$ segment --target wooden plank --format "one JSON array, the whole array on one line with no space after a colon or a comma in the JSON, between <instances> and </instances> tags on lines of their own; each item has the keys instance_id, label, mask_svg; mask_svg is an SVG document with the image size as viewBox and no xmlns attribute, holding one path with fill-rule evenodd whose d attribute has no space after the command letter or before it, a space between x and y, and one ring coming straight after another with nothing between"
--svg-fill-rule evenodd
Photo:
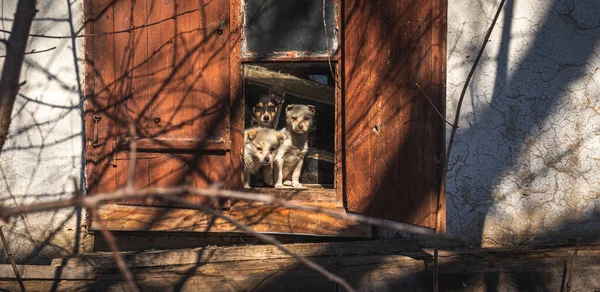
<instances>
[{"instance_id":1,"label":"wooden plank","mask_svg":"<svg viewBox=\"0 0 600 292\"><path fill-rule=\"evenodd\" d=\"M433 80L439 85L441 70L433 67L440 66L446 60L434 59L441 54L432 52L442 49L444 41L434 29L438 16L433 13L443 0L430 0L418 2L379 1L376 5L372 2L354 1L345 1L344 63L346 154L345 159L348 211L434 228L437 196L437 184L438 164L441 160L443 131L443 122L415 85L417 83L428 89L429 95L439 108L443 94L443 86L434 87Z\"/></svg>"},{"instance_id":2,"label":"wooden plank","mask_svg":"<svg viewBox=\"0 0 600 292\"><path fill-rule=\"evenodd\" d=\"M433 49L432 53L433 65L433 71L429 95L440 96L437 109L442 113L446 113L446 86L447 34L447 0L443 0L434 2L432 12L434 15L433 40ZM440 205L440 216L437 218L436 227L440 232L446 232L446 197L445 188L446 180L435 185L441 191L436 195L439 196L438 201ZM445 161L445 148L446 138L445 123L432 123L432 132L437 133L442 132L443 134L438 141L438 156L441 162ZM442 170L442 166L438 166L436 181L440 180Z\"/></svg>"},{"instance_id":3,"label":"wooden plank","mask_svg":"<svg viewBox=\"0 0 600 292\"><path fill-rule=\"evenodd\" d=\"M373 93L376 89L371 84L370 72L372 63L369 56L372 52L372 42L369 38L370 34L368 27L373 7L367 3L363 5L361 1L344 1L343 14L343 26L344 42L342 55L343 59L343 84L344 100L342 105L344 113L343 132L344 155L343 159L344 175L344 187L348 210L359 213L368 213L372 193L370 180L371 174L371 154L370 149L372 129L370 118L370 110L373 106Z\"/></svg>"},{"instance_id":4,"label":"wooden plank","mask_svg":"<svg viewBox=\"0 0 600 292\"><path fill-rule=\"evenodd\" d=\"M85 107L85 123L87 140L85 144L86 166L86 187L89 193L100 191L111 191L116 189L115 173L111 163L112 144L108 143L115 134L114 129L115 125L115 96L114 92L115 70L114 62L115 52L115 39L112 33L91 38L87 38L85 47L86 55L86 81L84 90L86 94ZM99 34L113 31L114 22L113 1L107 0L96 1L86 0L86 8L87 20L85 33L94 33Z\"/></svg>"},{"instance_id":5,"label":"wooden plank","mask_svg":"<svg viewBox=\"0 0 600 292\"><path fill-rule=\"evenodd\" d=\"M142 138L136 139L136 146L138 150L163 152L161 151L180 151L191 152L211 150L216 151L226 151L231 149L231 140L215 139L191 138L178 138L174 137L170 138L161 138ZM124 145L123 149L129 149L130 138L126 138L118 142L119 145Z\"/></svg>"},{"instance_id":6,"label":"wooden plank","mask_svg":"<svg viewBox=\"0 0 600 292\"><path fill-rule=\"evenodd\" d=\"M256 65L250 65L246 64L244 67L244 78L253 82L284 90L294 95L312 100L318 102L335 105L335 87L326 85L306 79L296 77L292 75L270 70L267 68Z\"/></svg>"},{"instance_id":7,"label":"wooden plank","mask_svg":"<svg viewBox=\"0 0 600 292\"><path fill-rule=\"evenodd\" d=\"M217 247L211 246L191 249L136 252L126 252L122 253L128 267L134 268L183 265L190 264L262 260L287 259L294 258L273 245L249 245L245 246ZM362 241L319 243L285 244L286 248L298 256L311 257L329 257L383 255L414 253L419 250L418 241L412 240L389 240L387 241ZM112 253L105 252L66 258L57 258L52 260L51 266L75 267L91 267L99 269L117 269Z\"/></svg>"},{"instance_id":8,"label":"wooden plank","mask_svg":"<svg viewBox=\"0 0 600 292\"><path fill-rule=\"evenodd\" d=\"M243 154L244 140L244 100L242 90L243 86L242 82L241 47L242 23L243 19L242 12L241 1L230 1L229 22L225 29L229 31L229 43L228 47L229 53L229 75L230 79L229 83L230 105L231 126L229 135L232 142L231 157L231 166L229 169L229 179L231 188L240 190L243 186L241 175L243 166L240 158Z\"/></svg>"},{"instance_id":9,"label":"wooden plank","mask_svg":"<svg viewBox=\"0 0 600 292\"><path fill-rule=\"evenodd\" d=\"M23 280L46 279L51 280L57 278L65 280L72 280L95 279L98 277L98 273L96 269L90 266L86 267L81 266L73 267L63 267L40 265L16 265ZM14 279L14 272L11 265L5 264L0 264L0 279Z\"/></svg>"},{"instance_id":10,"label":"wooden plank","mask_svg":"<svg viewBox=\"0 0 600 292\"><path fill-rule=\"evenodd\" d=\"M353 221L334 218L321 214L258 204L251 204L243 202L232 203L231 208L223 213L249 226L258 232L290 234L298 234L328 236L367 237L371 236L370 226L359 224ZM99 213L109 230L122 231L174 231L197 232L241 232L232 225L222 219L216 219L199 211L186 209L175 209L152 207L124 206L119 205L106 205L100 208ZM312 205L335 209L337 204L330 202L312 202ZM91 230L98 230L99 226L97 222L92 222Z\"/></svg>"},{"instance_id":11,"label":"wooden plank","mask_svg":"<svg viewBox=\"0 0 600 292\"><path fill-rule=\"evenodd\" d=\"M130 49L133 54L131 73L132 80L131 89L131 95L122 106L122 111L125 111L130 120L135 122L138 137L146 137L150 135L150 127L153 120L148 110L151 106L152 102L149 89L153 84L150 84L152 80L149 75L148 66L150 55L148 51L148 32L149 28L143 26L148 25L148 8L145 1L132 1L133 8L132 22L134 27L143 27L135 29L131 34L131 40ZM123 129L123 136L129 136L129 129Z\"/></svg>"},{"instance_id":12,"label":"wooden plank","mask_svg":"<svg viewBox=\"0 0 600 292\"><path fill-rule=\"evenodd\" d=\"M141 264L134 270L134 277L142 290L179 291L248 291L253 289L264 291L339 291L331 282L289 257L275 258L283 255L271 247L242 246L225 248L215 254L216 262L184 264L199 258L210 261L212 252L217 249L198 249L183 251L153 251L130 255L129 259L136 259ZM488 289L503 291L558 291L564 276L565 262L571 259L573 247L560 248L494 249L442 250L440 258L440 288L444 291L480 291ZM304 250L313 255L312 260L345 279L359 291L428 291L431 286L431 255L426 253L401 255L395 254L376 254L378 245L384 249L394 248L393 243L368 242L363 246L355 246L358 250L367 249L368 254L354 255L353 243L336 243L329 247L325 244L284 245L299 253ZM54 283L60 291L94 287L100 289L120 289L121 276L108 261L109 255L101 255L102 261L95 258L67 259L63 267L24 266L37 273L36 278L26 277L25 283L30 290L49 290ZM573 289L581 291L594 291L600 284L597 274L600 269L600 252L596 246L582 246L573 275ZM103 272L93 281L62 280L61 271L90 271L81 278L94 274L94 264ZM9 265L0 265L0 288L10 290L16 288ZM259 252L271 250L254 259L250 256L254 250ZM51 275L61 282L57 285L55 280L42 281L33 279L51 279ZM235 260L237 255L248 260ZM335 250L342 247L341 253Z\"/></svg>"},{"instance_id":13,"label":"wooden plank","mask_svg":"<svg viewBox=\"0 0 600 292\"><path fill-rule=\"evenodd\" d=\"M129 135L129 125L133 124L137 117L136 110L128 110L126 105L132 102L133 91L132 90L132 76L131 72L134 55L134 51L132 33L122 33L114 35L114 60L107 62L114 62L114 71L115 76L114 91L115 104L120 104L125 105L116 107L115 126L115 132L117 136ZM115 1L113 5L114 17L114 31L123 31L131 28L133 17L132 2L128 0Z\"/></svg>"},{"instance_id":14,"label":"wooden plank","mask_svg":"<svg viewBox=\"0 0 600 292\"><path fill-rule=\"evenodd\" d=\"M262 188L257 188L245 189L242 191L253 192L272 195L277 198L298 202L335 202L339 208L343 202L336 197L336 190L332 188L325 188L320 185L303 184L304 189L268 188L270 187Z\"/></svg>"}]
</instances>

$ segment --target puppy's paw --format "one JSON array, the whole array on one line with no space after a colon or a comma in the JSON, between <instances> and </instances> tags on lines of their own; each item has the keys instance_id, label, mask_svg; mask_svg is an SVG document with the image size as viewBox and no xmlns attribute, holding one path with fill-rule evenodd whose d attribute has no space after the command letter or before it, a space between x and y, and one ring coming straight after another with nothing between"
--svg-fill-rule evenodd
<instances>
[{"instance_id":1,"label":"puppy's paw","mask_svg":"<svg viewBox=\"0 0 600 292\"><path fill-rule=\"evenodd\" d=\"M292 184L293 188L303 188L303 185L301 183L297 182L293 182Z\"/></svg>"},{"instance_id":2,"label":"puppy's paw","mask_svg":"<svg viewBox=\"0 0 600 292\"><path fill-rule=\"evenodd\" d=\"M293 186L292 181L288 180L287 180L283 182L283 185L286 186Z\"/></svg>"},{"instance_id":3,"label":"puppy's paw","mask_svg":"<svg viewBox=\"0 0 600 292\"><path fill-rule=\"evenodd\" d=\"M244 186L244 188L248 188L246 189L251 188L250 184L249 183L245 183Z\"/></svg>"},{"instance_id":4,"label":"puppy's paw","mask_svg":"<svg viewBox=\"0 0 600 292\"><path fill-rule=\"evenodd\" d=\"M278 183L273 187L278 188L284 188L284 185L282 183Z\"/></svg>"}]
</instances>

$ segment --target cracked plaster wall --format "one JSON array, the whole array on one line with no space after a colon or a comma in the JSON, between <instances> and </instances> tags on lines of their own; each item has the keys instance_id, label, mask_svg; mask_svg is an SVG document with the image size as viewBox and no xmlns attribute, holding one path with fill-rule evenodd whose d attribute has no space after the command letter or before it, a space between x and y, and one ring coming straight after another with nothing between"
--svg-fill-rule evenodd
<instances>
[{"instance_id":1,"label":"cracked plaster wall","mask_svg":"<svg viewBox=\"0 0 600 292\"><path fill-rule=\"evenodd\" d=\"M558 242L582 235L585 240L596 240L600 232L600 100L600 16L600 6L596 0L545 0L541 1L507 0L487 47L465 97L447 179L447 216L448 232L459 233L484 246L510 245L538 242ZM448 1L447 117L453 121L460 92L500 1L496 0Z\"/></svg>"},{"instance_id":2,"label":"cracked plaster wall","mask_svg":"<svg viewBox=\"0 0 600 292\"><path fill-rule=\"evenodd\" d=\"M27 55L22 70L21 79L27 82L20 91L24 96L18 97L15 106L8 140L0 157L0 196L3 205L8 206L65 198L71 196L74 188L73 178L81 187L82 169L82 124L80 102L81 90L79 86L83 64L83 39L79 38L75 43L69 38L64 39L30 38L26 51L56 48L48 52ZM83 250L90 245L90 237L84 238L85 233L83 229L85 215L79 210L64 210L40 213L14 218L4 225L4 230L17 263L47 263L50 259ZM32 27L32 33L38 34L67 36L81 32L83 1L40 1L37 14ZM1 15L0 28L10 31L18 0L3 0L0 4ZM0 33L0 38L7 39L8 33ZM5 55L4 46L0 46L0 55ZM0 258L4 261L5 254L2 250Z\"/></svg>"}]
</instances>

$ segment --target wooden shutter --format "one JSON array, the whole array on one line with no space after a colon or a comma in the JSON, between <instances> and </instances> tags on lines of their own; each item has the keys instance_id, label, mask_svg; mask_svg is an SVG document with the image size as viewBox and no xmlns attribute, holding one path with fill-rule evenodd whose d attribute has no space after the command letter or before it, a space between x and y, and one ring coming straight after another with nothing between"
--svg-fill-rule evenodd
<instances>
[{"instance_id":1,"label":"wooden shutter","mask_svg":"<svg viewBox=\"0 0 600 292\"><path fill-rule=\"evenodd\" d=\"M444 123L415 84L419 84L426 92L440 111L444 113L445 18L445 0L379 1L348 0L344 2L343 27L344 144L345 194L349 211L435 228L435 217L438 188L437 181L443 155Z\"/></svg>"},{"instance_id":2,"label":"wooden shutter","mask_svg":"<svg viewBox=\"0 0 600 292\"><path fill-rule=\"evenodd\" d=\"M135 165L135 186L139 188L172 186L186 183L196 187L204 187L215 182L223 182L228 186L235 182L232 173L233 162L231 150L231 137L230 60L229 1L222 0L202 1L148 0L88 1L85 8L88 21L86 28L87 92L86 117L88 186L91 192L108 191L127 185L131 160L129 126L133 124L137 130L137 147L139 152ZM139 204L138 200L126 203Z\"/></svg>"}]
</instances>

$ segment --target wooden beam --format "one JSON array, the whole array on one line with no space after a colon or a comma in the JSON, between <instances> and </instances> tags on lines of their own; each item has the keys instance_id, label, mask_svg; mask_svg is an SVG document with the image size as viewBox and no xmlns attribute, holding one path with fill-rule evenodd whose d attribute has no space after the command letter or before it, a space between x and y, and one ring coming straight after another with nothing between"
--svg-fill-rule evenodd
<instances>
[{"instance_id":1,"label":"wooden beam","mask_svg":"<svg viewBox=\"0 0 600 292\"><path fill-rule=\"evenodd\" d=\"M292 75L274 71L268 69L257 65L244 65L244 79L267 86L279 89L283 89L287 92L297 96L312 100L318 102L332 105L335 104L335 87L326 85L311 80L299 78Z\"/></svg>"},{"instance_id":2,"label":"wooden beam","mask_svg":"<svg viewBox=\"0 0 600 292\"><path fill-rule=\"evenodd\" d=\"M238 261L251 261L256 260L261 261L279 259L293 259L290 255L271 245L250 245L248 246L239 246L221 247L211 246L189 249L140 252L126 252L122 253L128 267L133 268L181 265L203 263L201 264ZM287 248L299 256L310 257L326 257L359 256L393 254L414 254L419 251L418 241L412 240L402 240L374 241L364 241L317 243L285 244ZM103 252L68 258L58 258L53 260L50 265L68 267L83 266L101 269L116 269L112 253Z\"/></svg>"},{"instance_id":3,"label":"wooden beam","mask_svg":"<svg viewBox=\"0 0 600 292\"><path fill-rule=\"evenodd\" d=\"M338 291L333 284L320 275L277 251L270 246L240 246L234 247L195 249L183 251L153 251L127 254L130 261L139 264L133 271L137 282L142 290L160 290L209 291L248 291L252 290L275 291L295 290L310 291ZM481 291L486 289L508 291L554 291L558 289L564 276L564 262L572 254L572 247L550 248L533 248L445 250L440 252L440 288L450 291ZM305 256L345 279L358 291L428 291L431 286L431 255L422 251L414 251L414 246L410 243L405 252L394 244L403 245L400 241L371 241L367 242L303 244L285 244L292 251ZM63 266L19 266L24 275L26 288L33 291L48 291L58 282L58 290L118 290L124 286L119 272L110 266L108 255L97 255L101 260L86 257L76 260L66 259ZM582 291L594 291L600 284L597 274L600 260L598 245L588 245L580 248L577 267L573 276L573 287ZM19 290L9 265L0 265L0 289ZM55 265L62 260L54 260Z\"/></svg>"},{"instance_id":4,"label":"wooden beam","mask_svg":"<svg viewBox=\"0 0 600 292\"><path fill-rule=\"evenodd\" d=\"M363 237L371 237L371 231L370 226L348 220L344 220L316 213L259 204L242 202L232 203L231 208L223 213L249 226L258 232L328 236ZM99 210L99 214L103 219L109 230L124 231L168 231L191 232L240 232L232 225L224 220L212 217L200 211L187 209L115 205L103 205ZM325 202L315 201L310 204L326 208L336 209L336 202ZM91 230L99 230L98 222L94 221L91 226Z\"/></svg>"}]
</instances>

